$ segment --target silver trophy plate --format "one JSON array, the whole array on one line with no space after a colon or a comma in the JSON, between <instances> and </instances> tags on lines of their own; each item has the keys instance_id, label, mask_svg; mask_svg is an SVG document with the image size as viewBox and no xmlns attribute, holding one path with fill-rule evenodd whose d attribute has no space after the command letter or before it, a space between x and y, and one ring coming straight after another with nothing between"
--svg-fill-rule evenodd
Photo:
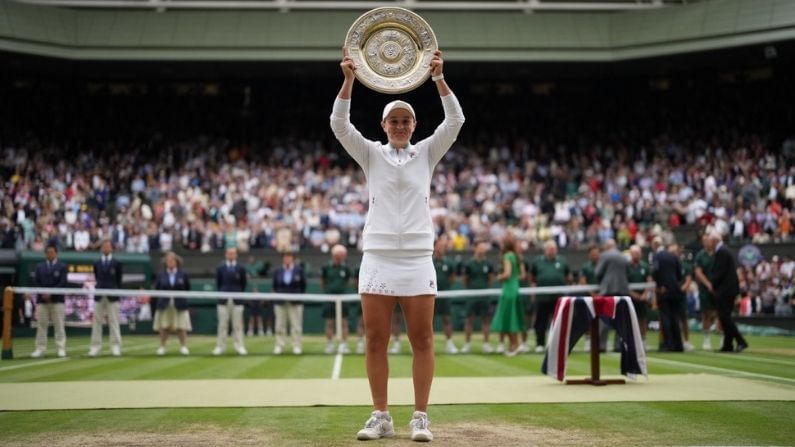
<instances>
[{"instance_id":1,"label":"silver trophy plate","mask_svg":"<svg viewBox=\"0 0 795 447\"><path fill-rule=\"evenodd\" d=\"M438 46L434 32L425 20L414 12L398 7L381 7L369 11L359 17L348 30L344 45L356 66L355 75L360 82L372 90L389 94L398 94L413 90L426 81L430 75L430 62Z\"/></svg>"}]
</instances>

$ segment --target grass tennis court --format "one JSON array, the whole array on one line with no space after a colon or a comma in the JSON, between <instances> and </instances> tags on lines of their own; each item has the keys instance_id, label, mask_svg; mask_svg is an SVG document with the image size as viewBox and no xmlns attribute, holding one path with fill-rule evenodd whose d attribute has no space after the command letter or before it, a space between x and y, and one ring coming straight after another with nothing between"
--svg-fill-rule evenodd
<instances>
[{"instance_id":1,"label":"grass tennis court","mask_svg":"<svg viewBox=\"0 0 795 447\"><path fill-rule=\"evenodd\" d=\"M654 386L654 378L662 375L707 374L733 378L740 387L744 383L778 387L782 392L780 401L734 401L730 400L665 402L661 401L432 405L430 413L437 445L716 445L793 445L791 416L795 411L795 343L791 337L751 336L751 348L739 355L697 351L683 354L649 353L650 382L625 385L641 393ZM353 436L369 413L369 406L329 406L306 407L106 409L102 410L0 411L0 444L9 445L172 445L358 445ZM75 336L68 339L68 359L33 360L26 357L32 349L32 339L16 339L14 349L16 360L0 362L0 386L53 381L64 387L88 385L96 381L131 381L136 393L156 392L156 382L231 379L245 388L251 379L324 379L332 386L336 357L322 354L324 338L307 337L304 356L271 356L272 337L247 338L248 357L209 355L216 338L196 335L189 339L191 357L181 357L173 347L165 358L153 355L157 344L155 336L132 336L124 338L125 357L86 358L88 338ZM541 354L530 354L512 358L496 355L437 355L436 379L440 389L446 379L483 377L484 383L497 378L531 378L540 391L566 386L540 376ZM407 406L392 407L399 438L372 442L377 445L409 445L407 424L411 409ZM364 357L352 355L342 358L339 380L365 379ZM410 378L411 358L405 343L403 355L390 356L391 377ZM589 356L577 348L569 363L569 375L588 375ZM602 355L602 375L618 375L618 354ZM700 333L691 337L694 345L701 346ZM443 338L437 338L437 352L443 352ZM651 333L648 343L654 347L656 334ZM611 387L602 387L597 393L610 393ZM461 389L461 394L474 393L474 389ZM295 387L295 380L283 381Z\"/></svg>"}]
</instances>

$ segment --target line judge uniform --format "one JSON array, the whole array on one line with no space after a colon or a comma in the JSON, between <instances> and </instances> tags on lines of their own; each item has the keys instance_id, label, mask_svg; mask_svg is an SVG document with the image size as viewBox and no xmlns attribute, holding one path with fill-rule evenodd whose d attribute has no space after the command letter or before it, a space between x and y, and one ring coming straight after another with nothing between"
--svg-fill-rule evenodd
<instances>
[{"instance_id":1,"label":"line judge uniform","mask_svg":"<svg viewBox=\"0 0 795 447\"><path fill-rule=\"evenodd\" d=\"M232 326L234 347L239 354L245 355L244 333L243 326L244 301L239 299L221 298L217 304L217 314L218 320L216 353L222 352L226 349L230 320ZM247 285L247 273L245 268L236 262L224 261L216 270L216 286L221 295L225 292L245 292Z\"/></svg>"},{"instance_id":2,"label":"line judge uniform","mask_svg":"<svg viewBox=\"0 0 795 447\"><path fill-rule=\"evenodd\" d=\"M102 328L103 322L107 317L111 349L114 355L121 355L121 338L119 318L120 312L119 303L120 297L116 296L94 295L94 309L92 325L90 352L96 354L102 349ZM111 255L102 255L100 259L93 264L93 269L96 281L96 289L121 289L123 270L122 264Z\"/></svg>"},{"instance_id":3,"label":"line judge uniform","mask_svg":"<svg viewBox=\"0 0 795 447\"><path fill-rule=\"evenodd\" d=\"M274 300L275 327L276 343L275 352L280 353L284 347L288 321L293 341L293 350L295 354L301 353L303 320L303 310L304 306L302 301ZM274 272L273 283L273 292L278 293L290 293L301 294L306 292L306 279L302 268L293 263L291 268L286 268L283 264Z\"/></svg>"},{"instance_id":4,"label":"line judge uniform","mask_svg":"<svg viewBox=\"0 0 795 447\"><path fill-rule=\"evenodd\" d=\"M188 310L188 302L186 298L179 298L171 297L167 298L161 297L157 301L157 308L153 325L153 330L158 331L164 329L171 331L182 330L189 332L192 330L191 322ZM188 275L180 269L166 270L160 273L155 284L156 290L190 290L190 283Z\"/></svg>"},{"instance_id":5,"label":"line judge uniform","mask_svg":"<svg viewBox=\"0 0 795 447\"><path fill-rule=\"evenodd\" d=\"M46 352L48 327L52 323L54 330L54 337L59 356L64 356L66 343L65 322L64 295L52 294L39 294L37 301L38 321L36 335L36 351L42 354ZM67 265L56 258L53 262L45 261L37 265L34 274L34 286L39 287L49 287L60 288L67 287Z\"/></svg>"}]
</instances>

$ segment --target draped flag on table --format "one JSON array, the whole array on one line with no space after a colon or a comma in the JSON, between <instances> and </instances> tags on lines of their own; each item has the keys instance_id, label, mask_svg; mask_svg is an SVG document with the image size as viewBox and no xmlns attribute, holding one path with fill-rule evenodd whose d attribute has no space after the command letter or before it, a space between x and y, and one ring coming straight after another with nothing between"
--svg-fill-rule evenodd
<instances>
[{"instance_id":1,"label":"draped flag on table","mask_svg":"<svg viewBox=\"0 0 795 447\"><path fill-rule=\"evenodd\" d=\"M566 374L567 357L581 336L588 332L592 320L597 317L614 328L620 338L621 354L621 373L632 379L638 374L647 375L645 350L632 300L627 296L576 296L559 298L556 304L546 352L541 372L562 382Z\"/></svg>"}]
</instances>

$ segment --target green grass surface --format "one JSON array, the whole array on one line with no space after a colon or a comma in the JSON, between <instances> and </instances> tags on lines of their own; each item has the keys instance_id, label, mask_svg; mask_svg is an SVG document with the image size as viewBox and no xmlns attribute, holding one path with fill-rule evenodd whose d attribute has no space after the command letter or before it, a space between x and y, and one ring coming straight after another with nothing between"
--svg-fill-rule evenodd
<instances>
[{"instance_id":1,"label":"green grass surface","mask_svg":"<svg viewBox=\"0 0 795 447\"><path fill-rule=\"evenodd\" d=\"M431 410L432 425L439 445L535 445L793 445L791 416L795 410L795 402L705 402L661 403L609 403L571 404L479 405L435 406ZM355 445L354 435L368 415L369 407L327 407L322 408L204 409L11 412L0 413L1 439L5 445L37 445L45 439L67 441L81 439L84 445L98 445L100 440L118 439L116 445L136 445L137 434L156 434L165 446L176 440L191 444L188 434L179 438L178 433L194 433L204 438L203 445L215 445L218 439L232 438L234 445ZM392 408L399 440L372 442L376 445L409 445L407 424L411 408Z\"/></svg>"},{"instance_id":2,"label":"green grass surface","mask_svg":"<svg viewBox=\"0 0 795 447\"><path fill-rule=\"evenodd\" d=\"M673 402L432 406L430 412L437 445L745 445L795 445L792 427L795 401L773 402ZM0 412L0 444L5 445L176 445L355 445L354 436L369 413L369 407L321 407L317 408L182 409ZM76 336L68 339L68 360L56 360L52 353L44 361L27 358L34 344L31 339L14 340L15 359L0 362L0 382L115 380L141 380L141 392L146 392L146 380L296 378L331 378L335 356L321 354L325 343L323 337L306 337L304 356L272 356L273 337L247 338L250 356L239 357L230 351L220 358L210 355L215 337L190 336L190 357L177 355L176 340L170 340L170 353L163 358L153 355L158 342L154 336L126 336L124 357L87 358L88 337ZM720 354L712 352L668 353L648 352L650 375L707 372L795 387L795 338L750 336L751 348L742 354ZM512 358L479 354L480 342L474 343L474 355L443 355L443 338L436 338L437 359L436 377L539 376L543 355L533 353ZM409 445L407 424L411 408L392 408L398 434L397 440L379 441L374 445ZM406 342L402 355L389 356L392 377L410 377L411 359ZM363 356L345 355L340 377L366 377ZM579 348L570 356L569 375L588 375L590 357ZM618 353L601 356L603 375L618 375ZM693 334L691 340L697 348L701 345L701 334ZM651 333L647 344L656 346L656 334Z\"/></svg>"},{"instance_id":3,"label":"green grass surface","mask_svg":"<svg viewBox=\"0 0 795 447\"><path fill-rule=\"evenodd\" d=\"M52 351L44 361L27 357L33 348L33 339L16 339L14 347L15 359L0 362L0 382L27 382L34 381L188 379L331 378L335 356L323 354L325 339L317 336L305 337L304 354L296 357L290 353L272 356L273 337L247 337L249 356L240 357L230 348L221 358L210 355L215 343L215 336L193 336L189 338L190 356L185 357L178 354L176 340L169 340L169 353L162 358L153 354L158 344L154 336L131 336L124 339L124 357L112 358L106 350L100 358L87 358L89 337L70 337L67 344L68 360L56 360ZM687 353L659 353L653 350L648 352L649 374L664 374L705 372L795 384L795 337L749 336L751 348L740 354L727 354L697 350ZM444 339L436 336L436 377L516 376L539 375L543 354L532 353L511 358L496 354L488 355L480 354L480 342L474 345L474 355L448 355L443 353ZM402 354L389 356L391 377L411 377L411 355L405 340ZM590 355L581 350L582 342L569 357L568 370L569 375L588 375L590 370ZM366 377L363 355L344 356L340 378ZM619 375L619 353L608 353L601 356L602 374ZM701 346L701 334L693 334L693 345ZM650 334L648 344L656 345L656 334ZM713 337L713 344L717 344L717 337Z\"/></svg>"}]
</instances>

